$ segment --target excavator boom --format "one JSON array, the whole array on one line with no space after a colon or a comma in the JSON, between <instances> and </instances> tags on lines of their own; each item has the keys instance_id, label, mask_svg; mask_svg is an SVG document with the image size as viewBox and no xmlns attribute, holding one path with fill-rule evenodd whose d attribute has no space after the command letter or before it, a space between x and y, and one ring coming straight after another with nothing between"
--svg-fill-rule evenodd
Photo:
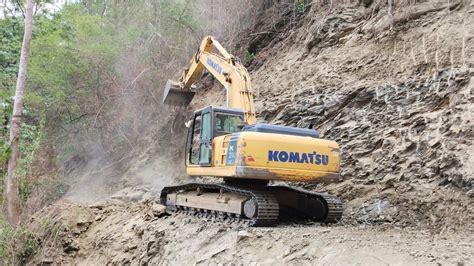
<instances>
[{"instance_id":1,"label":"excavator boom","mask_svg":"<svg viewBox=\"0 0 474 266\"><path fill-rule=\"evenodd\" d=\"M254 124L256 121L256 117L254 105L254 97L249 75L246 69L241 63L239 59L230 54L223 48L221 44L210 36L204 38L199 48L190 61L189 67L184 69L178 82L167 80L163 101L164 104L182 106L188 106L194 96L194 88L192 85L203 71L205 69L211 73L226 89L226 105L230 108L241 109L244 113L244 119L247 124ZM212 52L214 47L220 54Z\"/></svg>"}]
</instances>

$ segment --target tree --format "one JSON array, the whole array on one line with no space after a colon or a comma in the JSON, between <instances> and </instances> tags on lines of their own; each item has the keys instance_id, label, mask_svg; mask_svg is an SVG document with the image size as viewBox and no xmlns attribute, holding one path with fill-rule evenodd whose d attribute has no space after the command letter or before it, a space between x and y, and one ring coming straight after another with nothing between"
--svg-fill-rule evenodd
<instances>
[{"instance_id":1,"label":"tree","mask_svg":"<svg viewBox=\"0 0 474 266\"><path fill-rule=\"evenodd\" d=\"M18 146L19 142L20 124L20 120L23 108L24 91L26 82L28 62L33 23L33 0L27 0L27 3L25 17L25 28L21 51L18 75L16 87L13 110L11 121L10 136L9 140L10 144L10 154L8 162L8 171L6 181L6 190L5 194L6 206L6 212L8 220L13 226L17 226L19 224L21 211L20 207L18 186L18 179L15 173L16 170L17 160L19 156Z\"/></svg>"}]
</instances>

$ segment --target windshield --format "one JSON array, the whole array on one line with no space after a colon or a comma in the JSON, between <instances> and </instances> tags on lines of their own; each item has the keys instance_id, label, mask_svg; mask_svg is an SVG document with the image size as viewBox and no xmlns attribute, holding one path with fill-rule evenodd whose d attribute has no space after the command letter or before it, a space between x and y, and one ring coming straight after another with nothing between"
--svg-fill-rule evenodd
<instances>
[{"instance_id":1,"label":"windshield","mask_svg":"<svg viewBox=\"0 0 474 266\"><path fill-rule=\"evenodd\" d=\"M234 114L216 113L215 127L217 132L219 135L232 133L239 132L241 128L239 127L243 124L242 123L243 120L241 116Z\"/></svg>"}]
</instances>

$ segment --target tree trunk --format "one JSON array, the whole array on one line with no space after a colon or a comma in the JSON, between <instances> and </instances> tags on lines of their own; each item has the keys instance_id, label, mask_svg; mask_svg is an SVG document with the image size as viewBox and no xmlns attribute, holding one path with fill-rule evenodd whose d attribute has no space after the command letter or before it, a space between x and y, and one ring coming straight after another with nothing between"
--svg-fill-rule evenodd
<instances>
[{"instance_id":1,"label":"tree trunk","mask_svg":"<svg viewBox=\"0 0 474 266\"><path fill-rule=\"evenodd\" d=\"M6 208L6 215L10 223L14 226L19 226L20 218L21 211L19 199L19 184L17 176L15 175L17 160L19 155L18 148L20 128L20 122L23 106L24 91L26 82L28 61L30 44L32 34L33 18L33 0L27 0L25 20L25 27L20 59L19 66L18 76L14 101L13 113L12 115L10 133L10 156L8 162L8 172L6 182L6 190L5 194Z\"/></svg>"}]
</instances>

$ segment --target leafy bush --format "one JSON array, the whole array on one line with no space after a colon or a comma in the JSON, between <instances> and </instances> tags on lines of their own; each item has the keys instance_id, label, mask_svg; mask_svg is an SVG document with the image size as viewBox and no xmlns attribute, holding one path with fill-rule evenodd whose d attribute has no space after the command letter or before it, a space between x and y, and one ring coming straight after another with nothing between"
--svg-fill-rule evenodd
<instances>
[{"instance_id":1,"label":"leafy bush","mask_svg":"<svg viewBox=\"0 0 474 266\"><path fill-rule=\"evenodd\" d=\"M26 260L36 254L40 246L40 242L38 238L35 234L25 227L21 227L16 229L9 225L9 223L4 220L0 217L0 264L9 265L23 264Z\"/></svg>"},{"instance_id":2,"label":"leafy bush","mask_svg":"<svg viewBox=\"0 0 474 266\"><path fill-rule=\"evenodd\" d=\"M245 51L244 60L244 64L247 65L251 64L255 58L255 54L247 50Z\"/></svg>"},{"instance_id":3,"label":"leafy bush","mask_svg":"<svg viewBox=\"0 0 474 266\"><path fill-rule=\"evenodd\" d=\"M36 158L38 152L40 148L41 138L41 128L43 123L38 127L34 125L29 125L25 123L21 123L20 138L20 142L19 149L21 156L18 161L18 165L16 173L19 180L20 200L22 204L25 204L28 198L31 193L31 189L33 185L28 179L30 175L32 163Z\"/></svg>"},{"instance_id":4,"label":"leafy bush","mask_svg":"<svg viewBox=\"0 0 474 266\"><path fill-rule=\"evenodd\" d=\"M295 9L297 14L302 14L304 13L305 5L304 0L296 0L295 3Z\"/></svg>"}]
</instances>

